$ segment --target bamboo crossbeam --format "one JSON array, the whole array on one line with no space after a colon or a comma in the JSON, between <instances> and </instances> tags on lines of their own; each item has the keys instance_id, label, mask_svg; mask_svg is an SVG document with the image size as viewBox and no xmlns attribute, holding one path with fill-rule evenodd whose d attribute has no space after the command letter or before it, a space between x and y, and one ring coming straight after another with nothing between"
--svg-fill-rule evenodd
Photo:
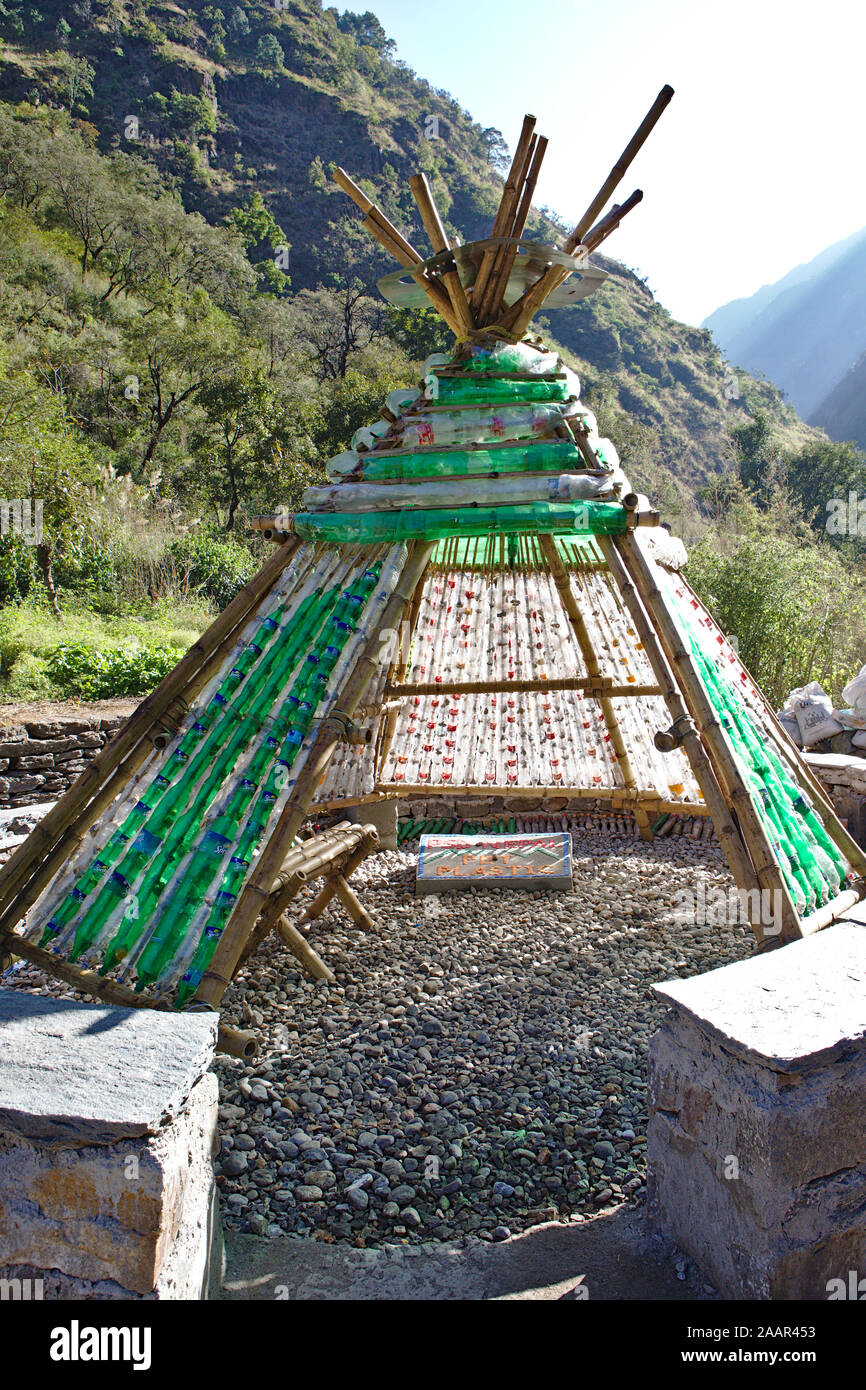
<instances>
[{"instance_id":1,"label":"bamboo crossbeam","mask_svg":"<svg viewBox=\"0 0 866 1390\"><path fill-rule=\"evenodd\" d=\"M584 788L556 785L531 785L516 787L512 785L492 784L469 784L458 787L448 783L392 783L380 782L379 787L382 792L403 797L441 797L458 802L462 797L481 798L519 798L561 799L572 801L599 801L619 809L632 811L637 804L660 813L665 812L692 817L712 817L708 807L701 802L661 800L657 793L649 791L630 793L624 787ZM558 814L538 811L537 814Z\"/></svg>"},{"instance_id":2,"label":"bamboo crossbeam","mask_svg":"<svg viewBox=\"0 0 866 1390\"><path fill-rule=\"evenodd\" d=\"M425 173L420 173L410 178L409 183L434 252L450 251L449 241ZM474 325L466 294L456 268L442 271L442 279L455 315L464 334L471 332Z\"/></svg>"},{"instance_id":3,"label":"bamboo crossbeam","mask_svg":"<svg viewBox=\"0 0 866 1390\"><path fill-rule=\"evenodd\" d=\"M861 894L859 890L853 889L847 889L838 894L826 904L801 919L800 926L802 935L806 936L814 933L829 925L847 912L861 900Z\"/></svg>"},{"instance_id":4,"label":"bamboo crossbeam","mask_svg":"<svg viewBox=\"0 0 866 1390\"><path fill-rule=\"evenodd\" d=\"M711 757L720 783L737 816L741 834L749 852L761 888L777 894L782 910L781 940L787 942L801 937L800 919L750 794L743 781L709 698L695 673L691 657L683 646L681 637L647 560L632 534L626 533L615 546L652 619L668 660L676 671L685 702Z\"/></svg>"},{"instance_id":5,"label":"bamboo crossbeam","mask_svg":"<svg viewBox=\"0 0 866 1390\"><path fill-rule=\"evenodd\" d=\"M537 678L518 680L482 680L467 682L458 682L445 679L439 682L395 683L386 685L386 694L404 697L417 696L453 695L545 693L559 691L591 691L611 698L657 696L662 693L658 685L618 685L610 677L591 677Z\"/></svg>"},{"instance_id":6,"label":"bamboo crossbeam","mask_svg":"<svg viewBox=\"0 0 866 1390\"><path fill-rule=\"evenodd\" d=\"M342 720L352 717L378 667L381 630L397 627L435 548L435 544L415 544L377 627L352 671L335 708L321 722L318 735L299 774L292 796L285 806L254 871L239 899L196 994L196 999L215 1005L227 986L247 938L260 914L265 922L273 923L282 912L282 893L271 894L272 885L287 851L307 815L316 790L340 738Z\"/></svg>"},{"instance_id":7,"label":"bamboo crossbeam","mask_svg":"<svg viewBox=\"0 0 866 1390\"><path fill-rule=\"evenodd\" d=\"M525 115L522 129L496 214L491 234L494 238L506 235L506 227L510 225L519 195L518 178L521 183L536 122L535 116ZM479 313L493 266L496 253L494 248L488 248L483 254L472 292L472 303L476 326L480 328L484 326Z\"/></svg>"},{"instance_id":8,"label":"bamboo crossbeam","mask_svg":"<svg viewBox=\"0 0 866 1390\"><path fill-rule=\"evenodd\" d=\"M103 807L95 798L102 787L141 742L177 697L187 690L201 668L239 628L272 585L300 544L298 538L291 537L236 596L224 611L190 649L181 661L136 709L115 737L88 765L70 789L46 815L0 871L0 906L4 911L36 871L41 868L40 879L47 883L44 868L63 834L74 825L76 834L88 828ZM153 749L145 742L144 755L148 756ZM89 819L91 805L100 807ZM55 871L59 864L54 856L51 861Z\"/></svg>"}]
</instances>

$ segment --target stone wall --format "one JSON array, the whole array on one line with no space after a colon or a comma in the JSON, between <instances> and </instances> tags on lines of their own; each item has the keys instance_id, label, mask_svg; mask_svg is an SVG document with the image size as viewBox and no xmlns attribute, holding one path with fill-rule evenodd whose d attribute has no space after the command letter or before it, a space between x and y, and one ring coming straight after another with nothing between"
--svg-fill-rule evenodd
<instances>
[{"instance_id":1,"label":"stone wall","mask_svg":"<svg viewBox=\"0 0 866 1390\"><path fill-rule=\"evenodd\" d=\"M782 948L705 974L654 987L671 1008L649 1051L648 1204L650 1215L694 1260L726 1299L821 1300L852 1297L848 1290L866 1275L866 926L863 905L856 906L849 920Z\"/></svg>"},{"instance_id":2,"label":"stone wall","mask_svg":"<svg viewBox=\"0 0 866 1390\"><path fill-rule=\"evenodd\" d=\"M217 1080L209 1071L216 1041L218 1014L210 1012L176 1014L46 998L20 990L0 989L0 1028L5 1048L0 1078L0 1281L26 1281L46 1299L200 1299L208 1296L220 1243L217 1197L211 1159L217 1136Z\"/></svg>"},{"instance_id":3,"label":"stone wall","mask_svg":"<svg viewBox=\"0 0 866 1390\"><path fill-rule=\"evenodd\" d=\"M56 800L68 789L88 763L115 734L138 702L107 701L81 706L72 712L47 706L33 706L34 713L19 712L0 724L0 807L18 807Z\"/></svg>"}]
</instances>

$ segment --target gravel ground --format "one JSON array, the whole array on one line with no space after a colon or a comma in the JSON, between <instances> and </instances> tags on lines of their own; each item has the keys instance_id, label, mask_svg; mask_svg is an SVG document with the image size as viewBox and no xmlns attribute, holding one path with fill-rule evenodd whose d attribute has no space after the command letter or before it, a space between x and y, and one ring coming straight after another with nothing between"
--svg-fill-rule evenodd
<instances>
[{"instance_id":1,"label":"gravel ground","mask_svg":"<svg viewBox=\"0 0 866 1390\"><path fill-rule=\"evenodd\" d=\"M733 885L718 847L682 840L646 844L601 834L575 833L575 894L531 894L494 890L414 899L415 854L400 851L379 854L357 870L352 882L380 925L377 934L359 934L337 906L312 925L310 941L339 978L335 986L311 981L282 946L267 943L224 997L224 1017L239 1026L256 1030L262 1046L251 1064L220 1057L222 1145L217 1167L227 1226L264 1235L292 1234L366 1245L470 1237L499 1240L547 1220L578 1220L626 1201L641 1202L645 1188L646 1048L664 1010L650 993L651 982L700 973L751 953L753 937L747 925L686 925L673 921L678 891L729 890Z\"/></svg>"},{"instance_id":2,"label":"gravel ground","mask_svg":"<svg viewBox=\"0 0 866 1390\"><path fill-rule=\"evenodd\" d=\"M365 861L352 882L379 925L377 933L361 934L336 905L311 926L309 941L338 976L336 985L312 981L283 946L266 942L223 998L224 1019L258 1034L260 1051L250 1064L221 1055L215 1063L221 1086L221 1147L216 1165L226 1226L244 1232L350 1241L359 1246L473 1238L501 1240L542 1222L580 1220L625 1202L640 1203L644 1195L647 1045L664 1011L649 990L654 981L697 974L751 954L753 937L747 924L697 925L673 920L683 891L707 900L734 887L718 846L684 839L657 840L654 846L600 832L574 832L575 892L531 894L494 889L414 898L415 852L385 852ZM67 986L22 963L2 983L60 997L75 997ZM29 825L3 826L13 843Z\"/></svg>"}]
</instances>

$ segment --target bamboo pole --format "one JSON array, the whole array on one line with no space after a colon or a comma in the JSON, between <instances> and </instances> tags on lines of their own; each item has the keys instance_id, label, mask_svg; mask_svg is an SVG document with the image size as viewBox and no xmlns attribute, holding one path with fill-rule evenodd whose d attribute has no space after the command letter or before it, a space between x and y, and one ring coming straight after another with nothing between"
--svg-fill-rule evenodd
<instances>
[{"instance_id":1,"label":"bamboo pole","mask_svg":"<svg viewBox=\"0 0 866 1390\"><path fill-rule=\"evenodd\" d=\"M548 143L546 137L541 136L532 150L532 160L526 176L519 204L508 232L509 244L500 247L481 313L485 321L496 322L506 307L504 298L518 250L518 244L523 234L531 208L533 196Z\"/></svg>"},{"instance_id":2,"label":"bamboo pole","mask_svg":"<svg viewBox=\"0 0 866 1390\"><path fill-rule=\"evenodd\" d=\"M538 137L533 133L525 150L520 168L516 171L513 195L509 196L507 208L503 212L500 235L504 240L494 249L491 271L483 295L475 310L480 324L490 324L493 320L490 316L498 310L498 302L495 296L495 285L498 281L504 261L511 247L518 212L523 202L526 184L538 144ZM504 200L508 190L503 195Z\"/></svg>"},{"instance_id":3,"label":"bamboo pole","mask_svg":"<svg viewBox=\"0 0 866 1390\"><path fill-rule=\"evenodd\" d=\"M566 250L570 250L580 244L607 202L625 175L637 154L645 143L675 93L672 87L665 85L659 93L650 109L577 224L566 245Z\"/></svg>"},{"instance_id":4,"label":"bamboo pole","mask_svg":"<svg viewBox=\"0 0 866 1390\"><path fill-rule=\"evenodd\" d=\"M617 205L588 232L582 244L590 251L594 251L618 228L622 221L643 199L643 191L638 189L621 205Z\"/></svg>"},{"instance_id":5,"label":"bamboo pole","mask_svg":"<svg viewBox=\"0 0 866 1390\"><path fill-rule=\"evenodd\" d=\"M661 91L646 116L570 235L564 248L567 254L573 254L582 243L585 236L622 179L672 98L674 90L667 84ZM522 334L534 314L549 295L568 276L562 267L551 265L512 308L504 320L504 326L515 334Z\"/></svg>"},{"instance_id":6,"label":"bamboo pole","mask_svg":"<svg viewBox=\"0 0 866 1390\"><path fill-rule=\"evenodd\" d=\"M522 129L496 214L491 234L492 239L506 235L506 229L511 223L519 194L518 179L521 184L536 121L533 115L525 115ZM496 254L496 248L487 248L483 254L472 292L472 303L476 326L480 328L485 326L479 312L493 267Z\"/></svg>"},{"instance_id":7,"label":"bamboo pole","mask_svg":"<svg viewBox=\"0 0 866 1390\"><path fill-rule=\"evenodd\" d=\"M638 787L634 772L610 696L593 688L594 684L601 679L599 663L590 634L571 586L570 577L560 558L553 535L539 534L538 541L547 562L560 598L578 642L591 684L590 691L599 702L607 731L627 789L634 790ZM648 820L640 827L642 838L648 838Z\"/></svg>"},{"instance_id":8,"label":"bamboo pole","mask_svg":"<svg viewBox=\"0 0 866 1390\"><path fill-rule=\"evenodd\" d=\"M685 729L683 744L706 804L705 814L711 815L719 839L736 882L743 890L754 891L761 886L745 845L734 822L722 788L698 734L691 721L687 708L656 632L651 624L639 593L615 545L606 537L598 537L600 547L633 621L674 723ZM661 802L660 809L681 815L685 805ZM762 923L752 923L758 942L763 939ZM662 827L662 833L671 833L666 827Z\"/></svg>"},{"instance_id":9,"label":"bamboo pole","mask_svg":"<svg viewBox=\"0 0 866 1390\"><path fill-rule=\"evenodd\" d=\"M453 312L449 298L441 288L432 281L423 269L423 258L373 202L342 168L337 167L333 175L335 183L352 199L365 215L362 226L405 268L422 267L413 277L424 288L434 305L455 333L458 332L458 324Z\"/></svg>"},{"instance_id":10,"label":"bamboo pole","mask_svg":"<svg viewBox=\"0 0 866 1390\"><path fill-rule=\"evenodd\" d=\"M210 964L199 986L196 998L215 1005L230 981L233 969L249 933L260 913L272 923L282 912L281 893L271 895L272 884L287 851L305 818L317 787L340 738L342 722L352 717L378 665L381 630L395 627L408 603L435 547L435 543L414 545L395 589L374 632L349 677L337 704L321 722L318 735L300 771L293 795L285 807L260 857L258 865L237 902Z\"/></svg>"},{"instance_id":11,"label":"bamboo pole","mask_svg":"<svg viewBox=\"0 0 866 1390\"><path fill-rule=\"evenodd\" d=\"M313 978L326 980L330 983L336 982L336 977L298 930L290 922L286 916L282 915L277 922L277 934L294 956L298 959Z\"/></svg>"},{"instance_id":12,"label":"bamboo pole","mask_svg":"<svg viewBox=\"0 0 866 1390\"><path fill-rule=\"evenodd\" d=\"M630 533L625 533L616 547L655 625L669 661L676 671L686 704L711 754L719 778L737 815L741 833L750 853L761 888L778 894L782 909L782 941L787 942L801 937L800 919L761 821L725 738L714 709L698 677L691 657L684 647L680 634L644 554Z\"/></svg>"},{"instance_id":13,"label":"bamboo pole","mask_svg":"<svg viewBox=\"0 0 866 1390\"><path fill-rule=\"evenodd\" d=\"M112 741L93 759L68 791L46 815L0 871L0 908L6 908L21 887L46 860L64 833L74 826L77 834L93 823L105 803L93 800L108 778L118 771L132 750L142 741L178 695L187 690L201 668L240 627L271 587L301 543L297 537L292 537L272 556L157 687L136 709ZM140 763L152 751L146 742ZM89 803L100 808L90 817ZM42 872L42 882L48 881Z\"/></svg>"},{"instance_id":14,"label":"bamboo pole","mask_svg":"<svg viewBox=\"0 0 866 1390\"><path fill-rule=\"evenodd\" d=\"M409 185L417 204L434 253L450 251L449 241L431 190L426 174L420 173L410 178ZM471 332L474 325L466 294L455 265L454 269L443 271L442 278L455 315L460 324L463 334Z\"/></svg>"},{"instance_id":15,"label":"bamboo pole","mask_svg":"<svg viewBox=\"0 0 866 1390\"><path fill-rule=\"evenodd\" d=\"M458 330L458 322L453 312L450 300L445 292L428 274L418 253L413 251L412 256L408 256L403 250L401 244L395 241L374 218L367 216L362 221L362 225L397 262L412 272L412 278L424 289L432 303L456 334Z\"/></svg>"}]
</instances>

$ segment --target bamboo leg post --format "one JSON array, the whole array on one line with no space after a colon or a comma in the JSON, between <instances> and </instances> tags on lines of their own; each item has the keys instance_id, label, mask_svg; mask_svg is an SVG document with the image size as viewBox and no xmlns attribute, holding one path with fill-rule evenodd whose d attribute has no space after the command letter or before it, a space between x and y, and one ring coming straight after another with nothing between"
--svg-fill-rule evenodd
<instances>
[{"instance_id":1,"label":"bamboo leg post","mask_svg":"<svg viewBox=\"0 0 866 1390\"><path fill-rule=\"evenodd\" d=\"M591 681L601 679L599 663L587 627L572 589L568 573L560 558L554 538L550 535L543 534L538 537L540 545L554 579L558 594L575 633ZM606 694L593 692L601 707L606 728L623 776L626 788L633 793L637 790L637 783L612 701ZM648 838L641 828L642 838Z\"/></svg>"},{"instance_id":2,"label":"bamboo leg post","mask_svg":"<svg viewBox=\"0 0 866 1390\"><path fill-rule=\"evenodd\" d=\"M130 753L147 735L178 695L188 688L198 671L236 630L271 587L301 542L293 536L270 559L191 648L178 665L136 709L114 739L89 764L69 790L36 827L0 871L0 908L6 908L17 891L51 852L62 835L75 823L79 829L86 820L82 813L109 777L117 771ZM144 756L151 752L151 746L145 742ZM96 819L95 814L84 827Z\"/></svg>"},{"instance_id":3,"label":"bamboo leg post","mask_svg":"<svg viewBox=\"0 0 866 1390\"><path fill-rule=\"evenodd\" d=\"M362 839L343 864L336 866L325 882L324 886L310 904L309 908L304 909L299 922L312 922L322 915L335 893L339 895L338 878L342 878L344 884L369 854L373 852L379 841L378 832L371 826ZM372 927L374 920L368 919Z\"/></svg>"},{"instance_id":4,"label":"bamboo leg post","mask_svg":"<svg viewBox=\"0 0 866 1390\"><path fill-rule=\"evenodd\" d=\"M710 701L697 677L691 657L685 649L678 629L644 555L631 535L623 535L615 545L655 625L669 661L676 671L686 704L706 744L737 815L742 835L747 845L757 873L760 887L778 895L782 908L781 941L786 943L801 936L800 919L748 790L744 783Z\"/></svg>"},{"instance_id":5,"label":"bamboo leg post","mask_svg":"<svg viewBox=\"0 0 866 1390\"><path fill-rule=\"evenodd\" d=\"M334 877L336 893L348 914L357 927L366 932L375 931L376 927L374 920L367 911L342 873L338 872Z\"/></svg>"},{"instance_id":6,"label":"bamboo leg post","mask_svg":"<svg viewBox=\"0 0 866 1390\"><path fill-rule=\"evenodd\" d=\"M287 848L292 842L307 814L317 787L339 740L341 728L340 719L352 716L377 668L380 648L379 634L383 628L394 628L409 602L435 548L435 543L413 545L394 592L386 606L378 627L355 666L336 707L322 721L318 735L300 772L293 796L286 806L260 858L259 865L243 891L197 991L196 999L215 1005L224 992L247 936L260 912L265 912L271 922L282 912L281 894L271 895L271 888Z\"/></svg>"},{"instance_id":7,"label":"bamboo leg post","mask_svg":"<svg viewBox=\"0 0 866 1390\"><path fill-rule=\"evenodd\" d=\"M324 979L331 983L335 983L336 977L302 935L283 914L277 921L277 932L281 940L301 963L311 976L316 979Z\"/></svg>"},{"instance_id":8,"label":"bamboo leg post","mask_svg":"<svg viewBox=\"0 0 866 1390\"><path fill-rule=\"evenodd\" d=\"M640 596L616 548L608 537L599 537L599 544L632 618L672 719L676 723L682 721L686 731L683 744L734 878L740 888L749 893L760 890L760 883L713 768L697 732L689 719L688 711L664 651L644 609ZM659 830L660 838L671 834L675 825L675 818L687 807L670 805L661 808L670 811L671 817ZM763 940L763 924L753 922L752 926L759 943Z\"/></svg>"}]
</instances>

